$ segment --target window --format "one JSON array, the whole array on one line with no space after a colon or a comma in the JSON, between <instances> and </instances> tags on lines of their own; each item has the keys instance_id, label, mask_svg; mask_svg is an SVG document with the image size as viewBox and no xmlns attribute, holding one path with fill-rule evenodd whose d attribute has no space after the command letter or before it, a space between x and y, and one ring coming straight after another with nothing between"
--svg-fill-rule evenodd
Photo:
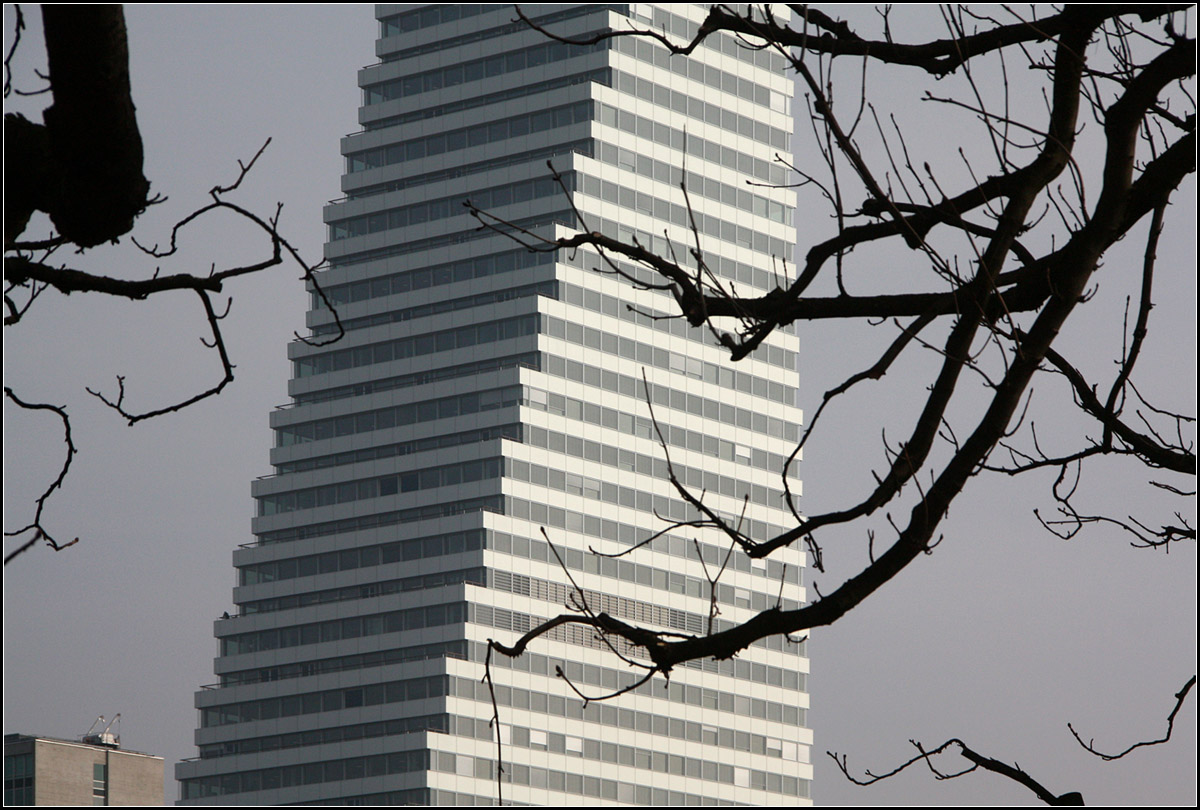
<instances>
[{"instance_id":1,"label":"window","mask_svg":"<svg viewBox=\"0 0 1200 810\"><path fill-rule=\"evenodd\" d=\"M33 805L33 754L5 755L4 799L5 806L24 805Z\"/></svg>"},{"instance_id":2,"label":"window","mask_svg":"<svg viewBox=\"0 0 1200 810\"><path fill-rule=\"evenodd\" d=\"M107 765L103 763L93 763L93 783L92 785L93 805L98 806L104 806L108 804L107 797Z\"/></svg>"}]
</instances>

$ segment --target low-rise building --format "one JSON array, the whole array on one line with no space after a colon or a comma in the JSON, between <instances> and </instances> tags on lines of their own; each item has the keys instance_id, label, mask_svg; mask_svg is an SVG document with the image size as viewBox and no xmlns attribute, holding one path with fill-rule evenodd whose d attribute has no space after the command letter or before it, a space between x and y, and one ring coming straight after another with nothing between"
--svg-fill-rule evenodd
<instances>
[{"instance_id":1,"label":"low-rise building","mask_svg":"<svg viewBox=\"0 0 1200 810\"><path fill-rule=\"evenodd\" d=\"M121 749L114 741L75 741L19 734L6 734L4 738L4 805L113 805L117 806L160 805L164 803L164 762L162 757Z\"/></svg>"}]
</instances>

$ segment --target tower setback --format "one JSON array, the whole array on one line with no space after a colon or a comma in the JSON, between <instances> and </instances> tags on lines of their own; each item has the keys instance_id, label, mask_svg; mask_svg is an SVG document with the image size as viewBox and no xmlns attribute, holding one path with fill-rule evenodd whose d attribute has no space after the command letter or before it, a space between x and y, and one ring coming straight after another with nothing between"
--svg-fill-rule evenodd
<instances>
[{"instance_id":1,"label":"tower setback","mask_svg":"<svg viewBox=\"0 0 1200 810\"><path fill-rule=\"evenodd\" d=\"M529 250L584 228L685 260L698 238L706 264L726 285L768 291L794 250L793 197L775 155L789 153L791 80L778 53L748 48L727 34L711 37L689 57L674 56L653 40L626 36L579 47L553 41L517 20L511 5L379 6L378 62L359 71L361 131L342 140L344 197L326 207L328 261L306 321L311 336L290 346L289 402L271 414L273 475L254 482L253 540L234 551L236 615L216 622L218 682L197 692L199 757L177 766L183 804L490 804L497 798L497 737L501 735L504 803L808 804L811 774L805 644L770 638L730 661L697 661L609 701L583 702L625 688L641 676L588 628L566 624L537 640L519 659L491 656L499 730L484 672L488 638L505 643L580 602L628 622L682 634L703 634L773 606L796 607L805 599L799 550L758 562L734 551L711 599L709 580L725 562L729 544L718 535L669 525L696 517L670 484L660 433L677 477L759 540L789 525L779 473L798 435L796 336L783 330L747 359L732 365L708 331L672 318L674 299L633 282L662 283L645 268L590 250ZM690 40L706 11L695 4L591 4L526 6L538 24L574 38L638 27ZM496 219L482 230L463 204L467 200ZM602 556L624 551L666 529L657 540L624 556Z\"/></svg>"}]
</instances>

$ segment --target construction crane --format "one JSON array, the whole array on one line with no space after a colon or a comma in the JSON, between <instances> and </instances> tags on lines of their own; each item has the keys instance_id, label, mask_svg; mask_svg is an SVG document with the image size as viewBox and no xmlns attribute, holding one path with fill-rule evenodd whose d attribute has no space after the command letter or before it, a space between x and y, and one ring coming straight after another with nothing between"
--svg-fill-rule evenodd
<instances>
[{"instance_id":1,"label":"construction crane","mask_svg":"<svg viewBox=\"0 0 1200 810\"><path fill-rule=\"evenodd\" d=\"M121 714L117 713L98 733L94 731L99 725L105 722L105 717L101 714L81 739L86 743L115 748L119 748L120 742L120 734L111 731L113 724L119 721Z\"/></svg>"}]
</instances>

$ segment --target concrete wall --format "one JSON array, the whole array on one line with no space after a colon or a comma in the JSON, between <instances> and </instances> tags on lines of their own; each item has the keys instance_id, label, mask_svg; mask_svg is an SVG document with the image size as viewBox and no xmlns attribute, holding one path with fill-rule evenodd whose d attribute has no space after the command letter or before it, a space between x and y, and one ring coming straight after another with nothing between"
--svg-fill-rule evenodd
<instances>
[{"instance_id":1,"label":"concrete wall","mask_svg":"<svg viewBox=\"0 0 1200 810\"><path fill-rule=\"evenodd\" d=\"M145 805L162 805L164 801L164 763L163 758L125 752L109 752L109 805L116 806Z\"/></svg>"},{"instance_id":2,"label":"concrete wall","mask_svg":"<svg viewBox=\"0 0 1200 810\"><path fill-rule=\"evenodd\" d=\"M161 757L67 741L23 738L13 742L6 741L5 756L34 751L34 804L39 805L93 805L93 767L97 764L107 764L107 804L117 806L164 805L164 763Z\"/></svg>"},{"instance_id":3,"label":"concrete wall","mask_svg":"<svg viewBox=\"0 0 1200 810\"><path fill-rule=\"evenodd\" d=\"M34 747L34 799L36 805L92 805L92 792L93 763L104 761L104 754L90 747L38 740Z\"/></svg>"}]
</instances>

